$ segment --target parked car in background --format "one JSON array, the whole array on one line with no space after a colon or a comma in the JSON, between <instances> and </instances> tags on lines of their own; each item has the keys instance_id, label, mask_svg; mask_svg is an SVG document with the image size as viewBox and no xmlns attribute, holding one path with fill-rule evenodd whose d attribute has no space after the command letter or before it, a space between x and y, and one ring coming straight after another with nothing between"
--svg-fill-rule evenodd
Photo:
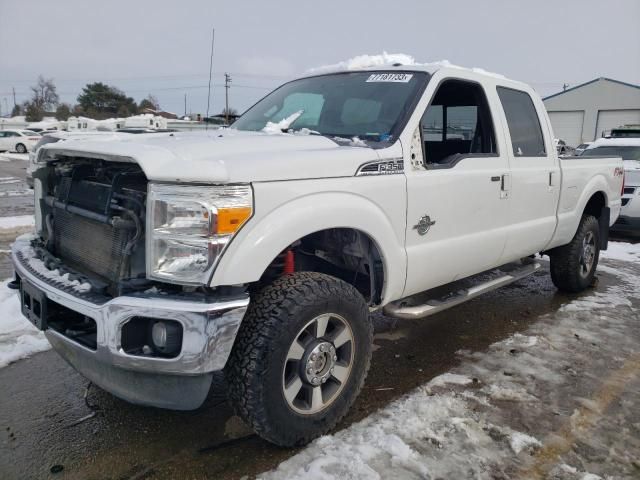
<instances>
[{"instance_id":1,"label":"parked car in background","mask_svg":"<svg viewBox=\"0 0 640 480\"><path fill-rule=\"evenodd\" d=\"M7 151L21 153L26 153L33 150L33 149L41 137L38 133L28 130L0 130L0 151Z\"/></svg>"},{"instance_id":2,"label":"parked car in background","mask_svg":"<svg viewBox=\"0 0 640 480\"><path fill-rule=\"evenodd\" d=\"M611 230L640 234L640 138L628 137L620 137L618 138L605 138L596 140L583 152L582 156L619 156L623 158L625 172L623 189L622 204L620 215Z\"/></svg>"}]
</instances>

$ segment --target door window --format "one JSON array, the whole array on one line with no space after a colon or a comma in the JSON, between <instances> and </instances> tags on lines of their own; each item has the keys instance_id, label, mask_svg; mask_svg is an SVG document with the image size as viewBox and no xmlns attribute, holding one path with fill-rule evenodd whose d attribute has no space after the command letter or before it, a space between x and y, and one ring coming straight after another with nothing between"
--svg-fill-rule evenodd
<instances>
[{"instance_id":1,"label":"door window","mask_svg":"<svg viewBox=\"0 0 640 480\"><path fill-rule=\"evenodd\" d=\"M531 98L528 93L504 87L497 87L497 92L504 110L511 139L514 156L529 157L546 156L544 140L538 116Z\"/></svg>"},{"instance_id":2,"label":"door window","mask_svg":"<svg viewBox=\"0 0 640 480\"><path fill-rule=\"evenodd\" d=\"M425 112L421 120L421 130L426 162L433 165L453 165L461 155L465 157L493 155L497 153L493 123L485 93L481 86L476 83L458 80L446 80L438 88L431 103Z\"/></svg>"}]
</instances>

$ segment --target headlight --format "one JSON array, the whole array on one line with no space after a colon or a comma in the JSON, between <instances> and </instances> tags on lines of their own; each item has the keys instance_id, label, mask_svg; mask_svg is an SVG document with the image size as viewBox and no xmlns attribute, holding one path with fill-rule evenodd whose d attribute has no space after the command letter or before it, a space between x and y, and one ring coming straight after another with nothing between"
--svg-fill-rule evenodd
<instances>
[{"instance_id":1,"label":"headlight","mask_svg":"<svg viewBox=\"0 0 640 480\"><path fill-rule=\"evenodd\" d=\"M253 203L251 186L247 185L213 186L197 186L158 184L150 183L148 188L147 209L147 231L146 250L147 278L181 284L205 284L224 249L233 236L251 216Z\"/></svg>"}]
</instances>

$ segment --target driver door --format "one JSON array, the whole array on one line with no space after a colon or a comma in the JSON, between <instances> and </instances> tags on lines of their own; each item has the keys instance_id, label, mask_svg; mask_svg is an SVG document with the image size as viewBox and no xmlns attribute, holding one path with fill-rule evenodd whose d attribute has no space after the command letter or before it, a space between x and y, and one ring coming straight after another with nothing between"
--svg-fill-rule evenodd
<instances>
[{"instance_id":1,"label":"driver door","mask_svg":"<svg viewBox=\"0 0 640 480\"><path fill-rule=\"evenodd\" d=\"M496 144L495 125L496 116L490 110L486 92L478 83L449 78L441 83L423 116L420 127L420 139L425 169L407 169L407 227L406 231L407 275L404 297L472 275L497 266L506 243L509 214L509 163L504 146ZM405 160L405 165L411 165L411 161Z\"/></svg>"}]
</instances>

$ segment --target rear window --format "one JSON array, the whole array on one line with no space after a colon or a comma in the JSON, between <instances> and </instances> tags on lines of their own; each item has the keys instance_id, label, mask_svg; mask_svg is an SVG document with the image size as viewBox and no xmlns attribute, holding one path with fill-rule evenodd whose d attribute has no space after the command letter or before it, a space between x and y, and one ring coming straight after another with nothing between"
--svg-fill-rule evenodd
<instances>
[{"instance_id":1,"label":"rear window","mask_svg":"<svg viewBox=\"0 0 640 480\"><path fill-rule=\"evenodd\" d=\"M611 156L622 157L623 160L640 160L640 146L600 146L598 147L588 149L583 152L582 156Z\"/></svg>"},{"instance_id":2,"label":"rear window","mask_svg":"<svg viewBox=\"0 0 640 480\"><path fill-rule=\"evenodd\" d=\"M497 87L497 91L505 113L510 134L514 156L529 157L542 156L546 155L543 136L538 116L531 98L526 92L516 90L504 87Z\"/></svg>"}]
</instances>

